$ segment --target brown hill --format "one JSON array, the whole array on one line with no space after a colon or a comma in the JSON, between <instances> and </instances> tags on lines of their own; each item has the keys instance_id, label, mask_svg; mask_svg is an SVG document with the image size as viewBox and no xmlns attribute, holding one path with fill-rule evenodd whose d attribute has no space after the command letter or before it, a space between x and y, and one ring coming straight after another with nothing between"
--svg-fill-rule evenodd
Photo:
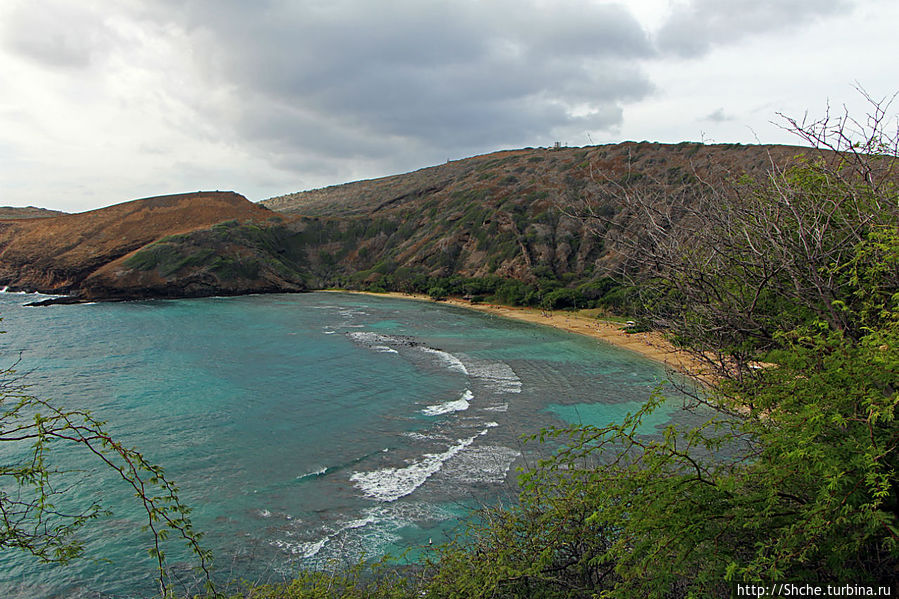
<instances>
[{"instance_id":1,"label":"brown hill","mask_svg":"<svg viewBox=\"0 0 899 599\"><path fill-rule=\"evenodd\" d=\"M595 276L596 267L615 260L601 232L568 214L585 202L608 218L627 218L621 192L640 186L661 189L689 186L744 175L763 177L774 164L784 168L810 149L787 146L706 145L695 143L668 144L628 142L594 147L504 151L448 163L405 174L286 195L263 201L262 205L286 214L301 215L318 231L319 247L308 256L321 285L334 285L350 280L372 284L398 270L443 277L457 274L470 277L498 276L532 282L539 278L572 278L581 280Z\"/></svg>"},{"instance_id":2,"label":"brown hill","mask_svg":"<svg viewBox=\"0 0 899 599\"><path fill-rule=\"evenodd\" d=\"M409 173L288 194L265 200L259 203L278 212L308 216L357 216L381 213L477 190L492 204L501 204L502 200L539 190L549 198L564 200L574 194L584 195L610 182L627 184L641 180L668 183L681 181L686 177L706 177L728 173L757 175L764 174L774 164L783 166L811 150L795 146L723 144L707 145L696 143L667 144L644 142L626 142L617 144L572 148L507 150L450 162Z\"/></svg>"},{"instance_id":3,"label":"brown hill","mask_svg":"<svg viewBox=\"0 0 899 599\"><path fill-rule=\"evenodd\" d=\"M82 213L61 215L49 218L8 221L0 221L0 283L14 289L35 290L48 293L67 293L79 290L84 280L99 269L167 235L188 233L228 220L253 221L262 222L274 216L270 211L233 192L198 192L141 199Z\"/></svg>"},{"instance_id":4,"label":"brown hill","mask_svg":"<svg viewBox=\"0 0 899 599\"><path fill-rule=\"evenodd\" d=\"M254 205L235 193L198 193L139 200L87 213L18 221L0 221L0 285L58 293L76 293L82 298L168 297L301 290L311 287L341 286L405 290L438 289L461 278L482 280L465 293L494 293L500 285L518 302L562 288L608 290L603 279L620 258L604 228L571 214L585 205L626 232L634 216L623 197L634 189L663 195L675 191L685 198L725 179L743 176L762 179L773 166L783 169L811 150L799 147L645 143L626 143L593 147L504 151L452 162L410 173L286 195Z\"/></svg>"},{"instance_id":5,"label":"brown hill","mask_svg":"<svg viewBox=\"0 0 899 599\"><path fill-rule=\"evenodd\" d=\"M47 209L31 206L27 207L0 207L0 220L11 219L36 218L44 218L62 215L65 212Z\"/></svg>"}]
</instances>

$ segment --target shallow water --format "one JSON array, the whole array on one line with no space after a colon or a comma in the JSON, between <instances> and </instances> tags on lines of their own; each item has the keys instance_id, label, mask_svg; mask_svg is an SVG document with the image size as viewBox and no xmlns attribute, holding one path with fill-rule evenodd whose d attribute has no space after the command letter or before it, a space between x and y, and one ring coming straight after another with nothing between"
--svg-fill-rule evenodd
<instances>
[{"instance_id":1,"label":"shallow water","mask_svg":"<svg viewBox=\"0 0 899 599\"><path fill-rule=\"evenodd\" d=\"M125 444L137 447L177 482L197 528L206 532L205 544L215 552L219 576L259 581L279 580L301 569L408 551L410 560L429 542L439 543L469 509L515 493L515 469L529 465L545 448L523 443L520 436L567 422L602 425L638 408L665 377L662 367L641 357L584 337L439 304L335 293L316 293L23 308L24 295L0 294L1 354L5 366L22 356L16 371L26 374L33 394L68 407L93 410ZM71 496L77 501L100 499L115 512L82 532L90 559L66 567L48 566L12 552L0 552L0 596L144 596L154 591L153 563L147 556L148 536L140 531L140 509L128 491L86 456L67 450L59 455L59 466L82 469ZM667 406L655 414L649 426L662 426L679 412ZM167 551L170 564L179 569L184 554L175 545Z\"/></svg>"}]
</instances>

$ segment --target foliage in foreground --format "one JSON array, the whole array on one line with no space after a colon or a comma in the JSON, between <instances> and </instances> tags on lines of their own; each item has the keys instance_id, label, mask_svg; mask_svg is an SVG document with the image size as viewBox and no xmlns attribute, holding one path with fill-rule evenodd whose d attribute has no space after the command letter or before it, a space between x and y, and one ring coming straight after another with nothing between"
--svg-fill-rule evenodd
<instances>
[{"instance_id":1,"label":"foliage in foreground","mask_svg":"<svg viewBox=\"0 0 899 599\"><path fill-rule=\"evenodd\" d=\"M245 590L234 594L224 595L231 599L404 599L418 596L415 579L411 574L401 572L382 561L374 564L359 563L351 567L342 567L329 571L310 570L300 572L294 580L286 583L248 586Z\"/></svg>"},{"instance_id":2,"label":"foliage in foreground","mask_svg":"<svg viewBox=\"0 0 899 599\"><path fill-rule=\"evenodd\" d=\"M76 534L83 526L109 513L98 501L86 506L72 506L66 499L66 471L57 468L54 456L65 452L86 451L132 490L146 517L146 528L150 542L148 552L156 563L160 592L165 596L171 589L165 566L164 542L170 534L183 541L196 558L201 575L209 585L211 556L200 544L201 534L194 530L189 515L190 509L179 500L177 488L160 467L147 461L140 452L116 440L96 418L86 411L65 409L45 400L31 396L11 368L0 371L0 441L4 448L3 461L0 465L0 551L15 550L31 554L43 562L66 563L83 555L84 547Z\"/></svg>"},{"instance_id":3,"label":"foliage in foreground","mask_svg":"<svg viewBox=\"0 0 899 599\"><path fill-rule=\"evenodd\" d=\"M660 439L639 434L639 422L662 403L659 397L621 424L602 428L580 427L543 433L568 440L566 449L525 477L520 507L491 513L485 523L440 556L426 592L428 597L644 597L728 597L732 581L783 581L893 583L899 570L899 510L897 503L899 425L896 421L899 383L899 328L893 326L852 345L838 334L822 332L804 337L784 363L761 374L751 397L754 407L739 420L719 414L689 432L668 428Z\"/></svg>"}]
</instances>

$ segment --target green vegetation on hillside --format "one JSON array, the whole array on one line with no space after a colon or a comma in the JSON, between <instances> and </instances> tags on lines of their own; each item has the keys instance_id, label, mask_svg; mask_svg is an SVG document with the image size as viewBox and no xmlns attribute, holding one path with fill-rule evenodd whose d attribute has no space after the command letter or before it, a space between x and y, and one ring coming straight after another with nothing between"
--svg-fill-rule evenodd
<instances>
[{"instance_id":1,"label":"green vegetation on hillside","mask_svg":"<svg viewBox=\"0 0 899 599\"><path fill-rule=\"evenodd\" d=\"M610 277L584 282L572 287L566 286L566 277L561 280L550 275L539 278L533 283L498 276L468 277L457 275L448 277L430 276L404 268L392 270L380 276L371 276L379 273L377 267L368 271L363 271L350 278L348 288L374 292L395 291L405 293L417 293L430 295L435 299L443 299L449 296L469 298L473 302L488 302L514 306L527 306L548 309L567 309L606 308L624 314L636 296L636 290Z\"/></svg>"},{"instance_id":2,"label":"green vegetation on hillside","mask_svg":"<svg viewBox=\"0 0 899 599\"><path fill-rule=\"evenodd\" d=\"M211 291L250 289L258 281L269 282L277 290L283 288L295 290L292 286L304 289L310 276L305 252L293 232L283 225L279 220L263 225L251 222L226 221L207 228L184 234L166 236L142 248L123 261L123 266L137 272L151 273L161 279L185 286L192 281L198 281Z\"/></svg>"}]
</instances>

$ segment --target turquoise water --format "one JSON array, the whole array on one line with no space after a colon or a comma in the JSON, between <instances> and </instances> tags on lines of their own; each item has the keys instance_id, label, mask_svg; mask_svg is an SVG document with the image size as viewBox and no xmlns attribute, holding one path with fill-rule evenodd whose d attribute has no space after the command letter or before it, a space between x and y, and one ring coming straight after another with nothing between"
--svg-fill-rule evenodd
<instances>
[{"instance_id":1,"label":"turquoise water","mask_svg":"<svg viewBox=\"0 0 899 599\"><path fill-rule=\"evenodd\" d=\"M591 339L438 304L335 293L315 293L24 308L24 295L0 294L1 335L0 356L8 366L20 355L17 371L26 374L32 393L67 407L92 410L118 437L164 467L194 511L191 517L215 555L219 577L264 581L280 580L305 567L325 567L389 553L416 552L430 542L440 543L469 509L515 493L515 469L531 464L545 448L522 443L521 436L567 422L603 425L637 408L666 376L657 364ZM80 470L70 496L76 501L102 500L114 513L83 530L88 559L65 567L47 566L13 552L0 552L0 595L9 597L146 596L154 592L154 572L138 506L126 488L86 456L64 447L58 465ZM169 564L190 580L181 552L175 544L167 550ZM662 426L680 413L667 406L655 414L649 426Z\"/></svg>"}]
</instances>

